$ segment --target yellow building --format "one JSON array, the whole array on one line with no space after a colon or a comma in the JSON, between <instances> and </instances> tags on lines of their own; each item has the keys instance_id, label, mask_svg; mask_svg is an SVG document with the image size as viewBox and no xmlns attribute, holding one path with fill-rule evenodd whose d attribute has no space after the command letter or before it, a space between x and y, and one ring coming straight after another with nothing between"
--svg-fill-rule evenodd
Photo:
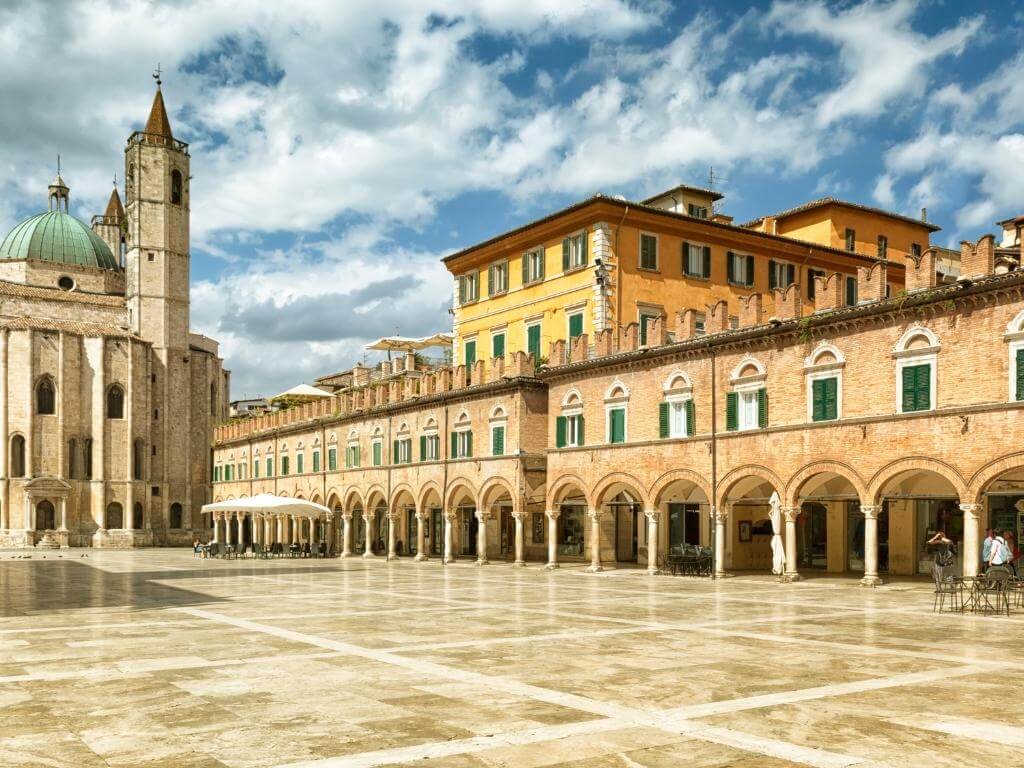
<instances>
[{"instance_id":1,"label":"yellow building","mask_svg":"<svg viewBox=\"0 0 1024 768\"><path fill-rule=\"evenodd\" d=\"M786 211L754 220L742 225L759 231L795 238L835 248L901 263L908 256L919 257L929 246L930 234L942 229L926 221L922 210L922 219L918 220L880 209L843 201L828 197L812 201Z\"/></svg>"},{"instance_id":2,"label":"yellow building","mask_svg":"<svg viewBox=\"0 0 1024 768\"><path fill-rule=\"evenodd\" d=\"M800 313L814 311L814 275L839 272L845 276L843 287L845 303L857 304L857 267L872 267L879 259L861 249L850 252L830 242L812 243L803 238L732 225L731 219L712 211L719 193L681 185L639 203L600 194L447 257L443 262L455 278L453 359L460 364L526 350L540 361L545 362L551 342L609 329L617 332L632 323L639 323L640 344L646 343L646 328L650 318L666 317L671 328L677 313L693 309L700 330L707 307L725 299L733 326L743 299L755 293L765 294L764 309L770 317L780 290L795 284ZM889 291L899 291L904 284L903 258L889 264ZM919 225L925 246L930 225Z\"/></svg>"}]
</instances>

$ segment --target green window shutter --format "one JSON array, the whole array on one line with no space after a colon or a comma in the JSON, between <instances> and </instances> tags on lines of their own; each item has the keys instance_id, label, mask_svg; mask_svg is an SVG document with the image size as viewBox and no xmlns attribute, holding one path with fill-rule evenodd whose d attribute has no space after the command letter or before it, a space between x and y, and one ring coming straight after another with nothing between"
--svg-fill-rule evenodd
<instances>
[{"instance_id":1,"label":"green window shutter","mask_svg":"<svg viewBox=\"0 0 1024 768\"><path fill-rule=\"evenodd\" d=\"M459 301L460 305L466 303L466 287L467 289L466 281L464 277L461 276L457 278L458 284L458 289Z\"/></svg>"},{"instance_id":2,"label":"green window shutter","mask_svg":"<svg viewBox=\"0 0 1024 768\"><path fill-rule=\"evenodd\" d=\"M354 449L354 462L356 467L361 466L361 446L357 445Z\"/></svg>"},{"instance_id":3,"label":"green window shutter","mask_svg":"<svg viewBox=\"0 0 1024 768\"><path fill-rule=\"evenodd\" d=\"M473 435L472 431L467 431L466 436L466 457L473 457Z\"/></svg>"},{"instance_id":4,"label":"green window shutter","mask_svg":"<svg viewBox=\"0 0 1024 768\"><path fill-rule=\"evenodd\" d=\"M400 440L393 440L391 463L395 464L399 463L400 453Z\"/></svg>"},{"instance_id":5,"label":"green window shutter","mask_svg":"<svg viewBox=\"0 0 1024 768\"><path fill-rule=\"evenodd\" d=\"M570 264L570 238L567 237L563 239L562 248L562 262L563 272L568 271Z\"/></svg>"},{"instance_id":6,"label":"green window shutter","mask_svg":"<svg viewBox=\"0 0 1024 768\"><path fill-rule=\"evenodd\" d=\"M769 289L772 290L778 287L777 282L777 271L776 262L773 260L769 260Z\"/></svg>"},{"instance_id":7,"label":"green window shutter","mask_svg":"<svg viewBox=\"0 0 1024 768\"><path fill-rule=\"evenodd\" d=\"M419 449L420 461L425 461L427 457L427 439L425 435L421 435L419 439Z\"/></svg>"},{"instance_id":8,"label":"green window shutter","mask_svg":"<svg viewBox=\"0 0 1024 768\"><path fill-rule=\"evenodd\" d=\"M1016 400L1020 401L1024 400L1024 347L1016 351Z\"/></svg>"},{"instance_id":9,"label":"green window shutter","mask_svg":"<svg viewBox=\"0 0 1024 768\"><path fill-rule=\"evenodd\" d=\"M660 438L668 438L670 435L670 404L666 402L659 403L659 432Z\"/></svg>"},{"instance_id":10,"label":"green window shutter","mask_svg":"<svg viewBox=\"0 0 1024 768\"><path fill-rule=\"evenodd\" d=\"M541 328L539 324L529 327L527 332L528 338L528 353L533 355L536 361L540 359L540 336Z\"/></svg>"},{"instance_id":11,"label":"green window shutter","mask_svg":"<svg viewBox=\"0 0 1024 768\"><path fill-rule=\"evenodd\" d=\"M703 251L703 272L702 276L707 279L710 279L711 273L711 246L704 246Z\"/></svg>"},{"instance_id":12,"label":"green window shutter","mask_svg":"<svg viewBox=\"0 0 1024 768\"><path fill-rule=\"evenodd\" d=\"M571 340L583 334L583 314L576 314L569 317L569 334L570 340Z\"/></svg>"},{"instance_id":13,"label":"green window shutter","mask_svg":"<svg viewBox=\"0 0 1024 768\"><path fill-rule=\"evenodd\" d=\"M334 471L337 469L337 460L336 449L330 449L328 453L328 466L329 470Z\"/></svg>"},{"instance_id":14,"label":"green window shutter","mask_svg":"<svg viewBox=\"0 0 1024 768\"><path fill-rule=\"evenodd\" d=\"M259 475L259 461L254 459L253 466L253 477L258 479Z\"/></svg>"},{"instance_id":15,"label":"green window shutter","mask_svg":"<svg viewBox=\"0 0 1024 768\"><path fill-rule=\"evenodd\" d=\"M917 366L916 384L915 389L916 394L915 403L915 409L920 411L929 410L931 405L930 392L930 364Z\"/></svg>"},{"instance_id":16,"label":"green window shutter","mask_svg":"<svg viewBox=\"0 0 1024 768\"><path fill-rule=\"evenodd\" d=\"M620 408L609 410L609 419L610 423L609 427L610 443L620 443L624 442L624 436L625 428L624 420L625 414L624 410Z\"/></svg>"},{"instance_id":17,"label":"green window shutter","mask_svg":"<svg viewBox=\"0 0 1024 768\"><path fill-rule=\"evenodd\" d=\"M458 458L457 441L457 432L451 432L450 437L451 441L450 446L450 450L451 458Z\"/></svg>"},{"instance_id":18,"label":"green window shutter","mask_svg":"<svg viewBox=\"0 0 1024 768\"><path fill-rule=\"evenodd\" d=\"M496 358L505 356L505 333L500 334L497 334L492 337L492 357Z\"/></svg>"},{"instance_id":19,"label":"green window shutter","mask_svg":"<svg viewBox=\"0 0 1024 768\"><path fill-rule=\"evenodd\" d=\"M522 284L525 285L529 282L529 259L528 254L524 253L522 257L521 263L522 267Z\"/></svg>"},{"instance_id":20,"label":"green window shutter","mask_svg":"<svg viewBox=\"0 0 1024 768\"><path fill-rule=\"evenodd\" d=\"M916 410L916 383L917 379L916 370L919 366L907 366L902 369L902 411L909 412Z\"/></svg>"},{"instance_id":21,"label":"green window shutter","mask_svg":"<svg viewBox=\"0 0 1024 768\"><path fill-rule=\"evenodd\" d=\"M825 420L824 407L824 380L812 380L812 421L816 422Z\"/></svg>"},{"instance_id":22,"label":"green window shutter","mask_svg":"<svg viewBox=\"0 0 1024 768\"><path fill-rule=\"evenodd\" d=\"M689 438L695 435L695 406L692 398L685 402L686 420L686 433Z\"/></svg>"},{"instance_id":23,"label":"green window shutter","mask_svg":"<svg viewBox=\"0 0 1024 768\"><path fill-rule=\"evenodd\" d=\"M471 298L478 299L481 293L483 274L483 270L478 270L476 276L476 286L475 295Z\"/></svg>"},{"instance_id":24,"label":"green window shutter","mask_svg":"<svg viewBox=\"0 0 1024 768\"><path fill-rule=\"evenodd\" d=\"M303 474L304 470L304 454L297 454L297 474Z\"/></svg>"},{"instance_id":25,"label":"green window shutter","mask_svg":"<svg viewBox=\"0 0 1024 768\"><path fill-rule=\"evenodd\" d=\"M768 406L767 391L764 387L757 391L758 407L758 424L760 428L765 428L768 424Z\"/></svg>"},{"instance_id":26,"label":"green window shutter","mask_svg":"<svg viewBox=\"0 0 1024 768\"><path fill-rule=\"evenodd\" d=\"M492 432L492 454L495 456L500 456L504 455L504 427L495 427Z\"/></svg>"},{"instance_id":27,"label":"green window shutter","mask_svg":"<svg viewBox=\"0 0 1024 768\"><path fill-rule=\"evenodd\" d=\"M681 272L684 276L687 275L687 261L688 249L689 245L685 240L681 244Z\"/></svg>"},{"instance_id":28,"label":"green window shutter","mask_svg":"<svg viewBox=\"0 0 1024 768\"><path fill-rule=\"evenodd\" d=\"M581 446L585 445L585 431L584 433L585 422L583 414L576 417L577 421L577 445Z\"/></svg>"},{"instance_id":29,"label":"green window shutter","mask_svg":"<svg viewBox=\"0 0 1024 768\"><path fill-rule=\"evenodd\" d=\"M647 335L649 316L645 315L640 315L639 342L641 346L648 344L647 343Z\"/></svg>"},{"instance_id":30,"label":"green window shutter","mask_svg":"<svg viewBox=\"0 0 1024 768\"><path fill-rule=\"evenodd\" d=\"M273 459L269 457L266 461L266 477L273 477Z\"/></svg>"},{"instance_id":31,"label":"green window shutter","mask_svg":"<svg viewBox=\"0 0 1024 768\"><path fill-rule=\"evenodd\" d=\"M746 280L745 284L748 286L754 286L754 258L751 254L745 257L747 265Z\"/></svg>"},{"instance_id":32,"label":"green window shutter","mask_svg":"<svg viewBox=\"0 0 1024 768\"><path fill-rule=\"evenodd\" d=\"M476 341L465 341L465 364L469 366L476 362Z\"/></svg>"},{"instance_id":33,"label":"green window shutter","mask_svg":"<svg viewBox=\"0 0 1024 768\"><path fill-rule=\"evenodd\" d=\"M824 416L826 420L834 420L838 418L838 378L829 378L824 381Z\"/></svg>"},{"instance_id":34,"label":"green window shutter","mask_svg":"<svg viewBox=\"0 0 1024 768\"><path fill-rule=\"evenodd\" d=\"M563 416L558 416L556 419L556 448L562 448L566 446L567 434L567 419Z\"/></svg>"},{"instance_id":35,"label":"green window shutter","mask_svg":"<svg viewBox=\"0 0 1024 768\"><path fill-rule=\"evenodd\" d=\"M734 263L735 256L732 251L727 251L726 257L727 269L727 281L731 283L735 282Z\"/></svg>"},{"instance_id":36,"label":"green window shutter","mask_svg":"<svg viewBox=\"0 0 1024 768\"><path fill-rule=\"evenodd\" d=\"M727 431L736 431L738 428L738 393L729 391L726 395L726 427Z\"/></svg>"}]
</instances>

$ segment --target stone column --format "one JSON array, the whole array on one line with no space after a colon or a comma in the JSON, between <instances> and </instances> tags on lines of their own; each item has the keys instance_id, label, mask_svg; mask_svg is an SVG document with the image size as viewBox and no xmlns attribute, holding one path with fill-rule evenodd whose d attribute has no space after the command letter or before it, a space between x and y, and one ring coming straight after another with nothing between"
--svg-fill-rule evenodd
<instances>
[{"instance_id":1,"label":"stone column","mask_svg":"<svg viewBox=\"0 0 1024 768\"><path fill-rule=\"evenodd\" d=\"M387 514L388 526L387 560L395 560L398 558L396 548L398 513L389 510Z\"/></svg>"},{"instance_id":2,"label":"stone column","mask_svg":"<svg viewBox=\"0 0 1024 768\"><path fill-rule=\"evenodd\" d=\"M214 512L212 516L213 530L212 543L219 543L219 513Z\"/></svg>"},{"instance_id":3,"label":"stone column","mask_svg":"<svg viewBox=\"0 0 1024 768\"><path fill-rule=\"evenodd\" d=\"M548 519L548 562L545 569L551 570L559 568L557 545L557 534L558 532L557 523L560 512L559 508L545 511Z\"/></svg>"},{"instance_id":4,"label":"stone column","mask_svg":"<svg viewBox=\"0 0 1024 768\"><path fill-rule=\"evenodd\" d=\"M727 511L720 511L713 507L712 512L715 523L715 529L714 533L715 541L715 573L716 577L724 577L726 574L725 566L726 546L726 537L729 515Z\"/></svg>"},{"instance_id":5,"label":"stone column","mask_svg":"<svg viewBox=\"0 0 1024 768\"><path fill-rule=\"evenodd\" d=\"M444 511L444 529L443 562L446 564L454 561L454 545L453 528L456 518L457 513L454 511Z\"/></svg>"},{"instance_id":6,"label":"stone column","mask_svg":"<svg viewBox=\"0 0 1024 768\"><path fill-rule=\"evenodd\" d=\"M647 549L648 555L647 574L656 576L659 572L658 564L659 534L659 523L660 511L657 509L646 509L645 514L648 523L647 532Z\"/></svg>"},{"instance_id":7,"label":"stone column","mask_svg":"<svg viewBox=\"0 0 1024 768\"><path fill-rule=\"evenodd\" d=\"M67 500L65 496L60 499L60 515L59 530L62 532L67 532Z\"/></svg>"},{"instance_id":8,"label":"stone column","mask_svg":"<svg viewBox=\"0 0 1024 768\"><path fill-rule=\"evenodd\" d=\"M276 518L277 537L277 542L283 544L285 543L283 515L277 515Z\"/></svg>"},{"instance_id":9,"label":"stone column","mask_svg":"<svg viewBox=\"0 0 1024 768\"><path fill-rule=\"evenodd\" d=\"M369 512L364 509L363 514L364 523L365 543L363 558L375 557L372 548L372 543L375 538L375 512Z\"/></svg>"},{"instance_id":10,"label":"stone column","mask_svg":"<svg viewBox=\"0 0 1024 768\"><path fill-rule=\"evenodd\" d=\"M963 503L959 506L964 515L964 537L962 545L963 553L963 577L972 577L977 576L980 570L980 538L979 533L981 505L976 503Z\"/></svg>"},{"instance_id":11,"label":"stone column","mask_svg":"<svg viewBox=\"0 0 1024 768\"><path fill-rule=\"evenodd\" d=\"M238 550L240 553L244 547L244 527L245 513L239 511L236 515Z\"/></svg>"},{"instance_id":12,"label":"stone column","mask_svg":"<svg viewBox=\"0 0 1024 768\"><path fill-rule=\"evenodd\" d=\"M478 521L477 546L478 551L476 565L484 565L489 563L487 556L487 522L492 516L489 511L481 510L476 510L476 516Z\"/></svg>"},{"instance_id":13,"label":"stone column","mask_svg":"<svg viewBox=\"0 0 1024 768\"><path fill-rule=\"evenodd\" d=\"M293 537L294 542L300 545L303 543L303 533L301 525L301 520L298 516L292 515L291 518Z\"/></svg>"},{"instance_id":14,"label":"stone column","mask_svg":"<svg viewBox=\"0 0 1024 768\"><path fill-rule=\"evenodd\" d=\"M785 507L783 511L785 522L785 543L786 565L783 580L787 582L794 582L800 580L797 563L797 531L796 526L801 507Z\"/></svg>"},{"instance_id":15,"label":"stone column","mask_svg":"<svg viewBox=\"0 0 1024 768\"><path fill-rule=\"evenodd\" d=\"M428 559L425 549L425 532L429 519L429 513L425 511L416 511L417 529L417 553L415 557L415 561L423 561Z\"/></svg>"},{"instance_id":16,"label":"stone column","mask_svg":"<svg viewBox=\"0 0 1024 768\"><path fill-rule=\"evenodd\" d=\"M864 517L864 576L861 581L861 585L873 587L882 584L878 574L878 517L881 507L873 505L861 505L860 510Z\"/></svg>"},{"instance_id":17,"label":"stone column","mask_svg":"<svg viewBox=\"0 0 1024 768\"><path fill-rule=\"evenodd\" d=\"M599 572L603 571L601 560L600 547L600 522L603 515L603 509L592 509L587 511L591 520L590 533L591 559L591 564L587 571L591 572Z\"/></svg>"},{"instance_id":18,"label":"stone column","mask_svg":"<svg viewBox=\"0 0 1024 768\"><path fill-rule=\"evenodd\" d=\"M525 523L526 513L521 511L514 511L513 515L515 526L515 559L513 565L515 567L525 567L524 553L525 545Z\"/></svg>"},{"instance_id":19,"label":"stone column","mask_svg":"<svg viewBox=\"0 0 1024 768\"><path fill-rule=\"evenodd\" d=\"M342 546L341 557L346 558L351 556L352 532L352 512L342 512L342 522L343 526L342 535Z\"/></svg>"},{"instance_id":20,"label":"stone column","mask_svg":"<svg viewBox=\"0 0 1024 768\"><path fill-rule=\"evenodd\" d=\"M25 498L24 513L24 527L26 531L34 530L33 520L32 522L33 499L26 494Z\"/></svg>"}]
</instances>

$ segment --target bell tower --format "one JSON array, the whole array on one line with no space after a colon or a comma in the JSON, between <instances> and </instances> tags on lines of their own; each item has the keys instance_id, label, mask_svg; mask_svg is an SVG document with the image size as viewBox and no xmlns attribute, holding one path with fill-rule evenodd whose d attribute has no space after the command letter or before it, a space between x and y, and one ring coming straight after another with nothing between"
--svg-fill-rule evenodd
<instances>
[{"instance_id":1,"label":"bell tower","mask_svg":"<svg viewBox=\"0 0 1024 768\"><path fill-rule=\"evenodd\" d=\"M149 431L148 470L145 474L149 525L157 536L167 523L167 507L175 500L189 500L190 409L181 405L190 402L191 378L189 338L189 146L173 137L162 94L159 70L155 76L157 88L145 128L130 135L125 151L125 189L126 299L131 331L152 344L149 378Z\"/></svg>"}]
</instances>

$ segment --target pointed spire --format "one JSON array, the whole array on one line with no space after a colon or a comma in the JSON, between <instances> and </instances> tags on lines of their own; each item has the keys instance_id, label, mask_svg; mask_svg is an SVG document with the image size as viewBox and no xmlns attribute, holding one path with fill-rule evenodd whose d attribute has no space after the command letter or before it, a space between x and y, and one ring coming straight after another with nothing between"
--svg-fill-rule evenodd
<instances>
[{"instance_id":1,"label":"pointed spire","mask_svg":"<svg viewBox=\"0 0 1024 768\"><path fill-rule=\"evenodd\" d=\"M116 181L115 182L104 215L105 218L111 218L115 219L119 222L124 220L125 212L117 190Z\"/></svg>"},{"instance_id":2,"label":"pointed spire","mask_svg":"<svg viewBox=\"0 0 1024 768\"><path fill-rule=\"evenodd\" d=\"M153 134L169 138L173 138L163 98L159 81L148 119L145 127L144 132L148 134Z\"/></svg>"}]
</instances>

